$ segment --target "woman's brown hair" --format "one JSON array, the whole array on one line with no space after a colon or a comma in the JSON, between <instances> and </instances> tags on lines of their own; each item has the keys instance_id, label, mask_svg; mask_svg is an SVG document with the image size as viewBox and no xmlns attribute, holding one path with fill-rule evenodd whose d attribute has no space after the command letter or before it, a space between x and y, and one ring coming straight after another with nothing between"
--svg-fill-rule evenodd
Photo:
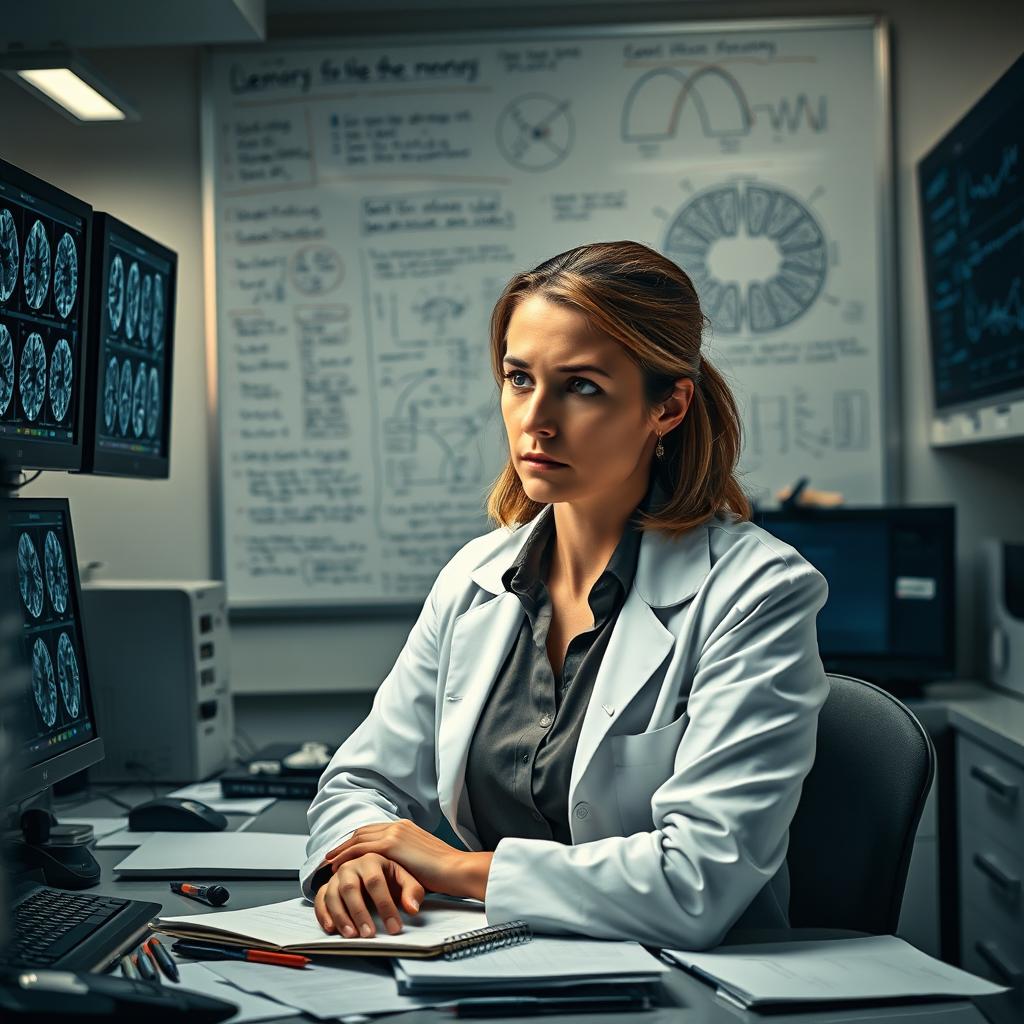
<instances>
[{"instance_id":1,"label":"woman's brown hair","mask_svg":"<svg viewBox=\"0 0 1024 1024\"><path fill-rule=\"evenodd\" d=\"M526 296L535 294L582 312L591 326L617 341L642 372L645 405L649 411L672 396L676 379L684 377L695 381L694 398L682 422L662 439L664 458L654 458L652 469L670 496L649 514L638 516L641 526L677 536L717 514L726 513L738 521L751 519L751 506L735 475L741 447L741 420L731 390L721 374L700 354L706 320L690 277L680 267L655 250L634 241L588 243L552 257L531 270L517 274L506 285L493 310L490 323L492 371L500 389L503 385L503 361L507 344L506 333L513 311ZM488 515L504 527L530 522L545 506L527 497L511 459L491 487L487 501Z\"/></svg>"}]
</instances>

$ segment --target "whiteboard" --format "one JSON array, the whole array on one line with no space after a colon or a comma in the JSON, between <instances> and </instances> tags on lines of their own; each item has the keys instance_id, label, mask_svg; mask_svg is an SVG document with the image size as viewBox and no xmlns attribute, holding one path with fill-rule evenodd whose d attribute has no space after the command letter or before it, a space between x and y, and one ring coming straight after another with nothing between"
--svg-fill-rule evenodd
<instances>
[{"instance_id":1,"label":"whiteboard","mask_svg":"<svg viewBox=\"0 0 1024 1024\"><path fill-rule=\"evenodd\" d=\"M890 130L886 28L877 18L849 18L634 26L279 43L208 53L203 86L204 217L209 331L213 357L219 554L232 610L385 609L420 605L441 567L468 540L495 527L485 516L485 496L508 455L496 384L491 377L487 325L494 302L509 277L575 245L594 240L635 239L659 249L691 273L713 325L706 352L733 386L744 419L743 485L764 506L778 488L806 474L814 487L842 491L849 504L877 504L893 497L895 366L890 280L892 272Z\"/></svg>"}]
</instances>

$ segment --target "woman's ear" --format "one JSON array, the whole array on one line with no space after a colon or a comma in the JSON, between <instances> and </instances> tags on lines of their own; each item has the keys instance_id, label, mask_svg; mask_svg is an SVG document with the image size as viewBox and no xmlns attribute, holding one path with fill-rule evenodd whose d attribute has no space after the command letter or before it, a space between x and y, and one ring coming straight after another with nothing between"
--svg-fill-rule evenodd
<instances>
[{"instance_id":1,"label":"woman's ear","mask_svg":"<svg viewBox=\"0 0 1024 1024\"><path fill-rule=\"evenodd\" d=\"M657 407L659 414L655 421L655 428L663 435L668 433L676 427L685 417L692 402L695 390L694 382L691 378L683 377L675 381L673 394L663 403Z\"/></svg>"}]
</instances>

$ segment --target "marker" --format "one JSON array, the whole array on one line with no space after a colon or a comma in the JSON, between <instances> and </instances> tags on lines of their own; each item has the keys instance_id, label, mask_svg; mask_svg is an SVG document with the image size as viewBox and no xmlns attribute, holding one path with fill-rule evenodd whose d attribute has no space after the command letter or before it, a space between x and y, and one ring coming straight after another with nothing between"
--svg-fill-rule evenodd
<instances>
[{"instance_id":1,"label":"marker","mask_svg":"<svg viewBox=\"0 0 1024 1024\"><path fill-rule=\"evenodd\" d=\"M144 981L159 981L159 974L153 962L147 952L140 945L132 956L132 961Z\"/></svg>"},{"instance_id":2,"label":"marker","mask_svg":"<svg viewBox=\"0 0 1024 1024\"><path fill-rule=\"evenodd\" d=\"M311 962L310 958L301 955L247 948L217 946L208 944L179 940L172 947L173 951L181 956L199 960L237 960L302 969Z\"/></svg>"},{"instance_id":3,"label":"marker","mask_svg":"<svg viewBox=\"0 0 1024 1024\"><path fill-rule=\"evenodd\" d=\"M158 966L169 979L175 982L180 982L180 975L176 964L156 937L151 937L144 946L154 957Z\"/></svg>"},{"instance_id":4,"label":"marker","mask_svg":"<svg viewBox=\"0 0 1024 1024\"><path fill-rule=\"evenodd\" d=\"M170 882L171 891L188 897L215 907L224 905L228 900L230 895L228 890L223 886L219 885L202 886L184 882Z\"/></svg>"},{"instance_id":5,"label":"marker","mask_svg":"<svg viewBox=\"0 0 1024 1024\"><path fill-rule=\"evenodd\" d=\"M120 958L120 966L122 974L126 979L135 980L141 980L141 975L129 955L125 955Z\"/></svg>"}]
</instances>

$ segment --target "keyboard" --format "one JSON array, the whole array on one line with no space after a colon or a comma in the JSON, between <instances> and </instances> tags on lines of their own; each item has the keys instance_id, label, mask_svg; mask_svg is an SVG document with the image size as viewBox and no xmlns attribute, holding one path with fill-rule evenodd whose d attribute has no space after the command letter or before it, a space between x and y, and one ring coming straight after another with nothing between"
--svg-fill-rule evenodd
<instances>
[{"instance_id":1,"label":"keyboard","mask_svg":"<svg viewBox=\"0 0 1024 1024\"><path fill-rule=\"evenodd\" d=\"M8 966L90 971L103 969L124 951L133 947L148 930L148 923L162 911L158 904L32 885L15 894L12 909L12 941L0 959L0 963Z\"/></svg>"}]
</instances>

